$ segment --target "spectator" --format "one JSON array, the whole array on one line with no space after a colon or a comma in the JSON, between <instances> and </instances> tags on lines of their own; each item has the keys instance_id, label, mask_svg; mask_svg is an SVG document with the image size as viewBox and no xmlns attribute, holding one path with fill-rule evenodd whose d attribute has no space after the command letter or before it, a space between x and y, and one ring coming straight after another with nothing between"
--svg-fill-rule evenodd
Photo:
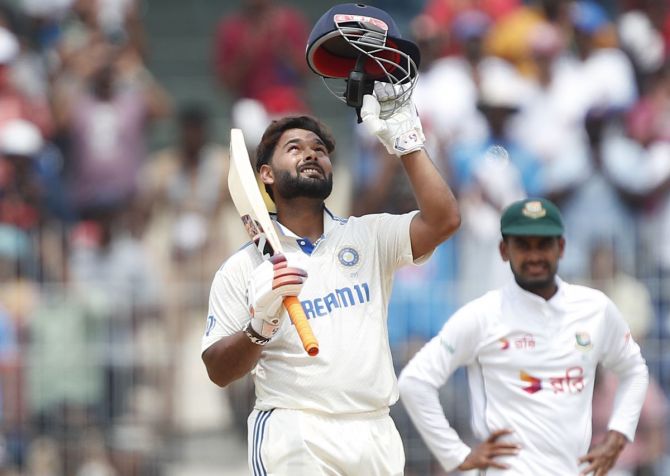
<instances>
[{"instance_id":1,"label":"spectator","mask_svg":"<svg viewBox=\"0 0 670 476\"><path fill-rule=\"evenodd\" d=\"M610 297L620 311L627 323L636 342L641 343L643 350L645 340L654 322L654 311L649 290L640 280L620 268L618 255L611 243L596 243L591 246L590 257L590 279L584 283L602 291Z\"/></svg>"},{"instance_id":2,"label":"spectator","mask_svg":"<svg viewBox=\"0 0 670 476\"><path fill-rule=\"evenodd\" d=\"M479 11L494 22L515 11L519 6L521 2L517 0L468 0L464 1L444 0L428 0L425 4L422 14L424 14L434 22L441 36L448 37L448 33L454 29L456 18L463 12L471 10L475 10ZM445 41L440 55L457 55L463 52L455 45Z\"/></svg>"},{"instance_id":3,"label":"spectator","mask_svg":"<svg viewBox=\"0 0 670 476\"><path fill-rule=\"evenodd\" d=\"M38 173L37 155L42 149L43 141L39 130L31 123L21 120L12 120L0 128L0 154L2 154L0 166L4 169L3 177L0 186L0 222L14 226L28 232L37 230L44 223L47 206L47 193L44 180Z\"/></svg>"},{"instance_id":4,"label":"spectator","mask_svg":"<svg viewBox=\"0 0 670 476\"><path fill-rule=\"evenodd\" d=\"M227 192L227 153L224 147L213 142L210 136L208 112L201 105L190 104L182 107L178 115L177 144L154 153L143 168L141 186L143 199L155 225L164 224L163 231L157 232L162 242L167 235L170 244L169 259L171 266L167 271L170 276L178 276L181 281L192 279L199 282L210 277L215 270L210 253L220 256L226 244L222 242L224 235L220 218L225 201L229 200Z\"/></svg>"},{"instance_id":5,"label":"spectator","mask_svg":"<svg viewBox=\"0 0 670 476\"><path fill-rule=\"evenodd\" d=\"M7 452L7 443L13 443L15 436L14 432L18 423L15 419L19 409L15 390L19 385L19 351L17 329L14 320L5 309L0 308L0 444L6 449L0 457L0 471L13 467L17 462L16 454L12 454L11 445ZM4 261L4 256L0 260Z\"/></svg>"},{"instance_id":6,"label":"spectator","mask_svg":"<svg viewBox=\"0 0 670 476\"><path fill-rule=\"evenodd\" d=\"M272 0L244 0L240 9L221 20L217 28L214 48L216 72L220 81L234 100L248 98L259 100L270 115L282 115L294 112L304 112L308 109L303 99L307 96L304 83L307 73L307 65L305 61L305 46L307 42L309 27L303 15L297 10Z\"/></svg>"},{"instance_id":7,"label":"spectator","mask_svg":"<svg viewBox=\"0 0 670 476\"><path fill-rule=\"evenodd\" d=\"M51 114L46 102L46 98L32 98L24 92L13 82L12 73L12 66L19 53L19 44L15 35L4 27L0 26L0 126L11 119L25 119L37 125L43 135L48 136L52 133L53 128Z\"/></svg>"},{"instance_id":8,"label":"spectator","mask_svg":"<svg viewBox=\"0 0 670 476\"><path fill-rule=\"evenodd\" d=\"M567 39L559 29L548 23L541 23L531 30L529 37L529 46L532 62L529 68L533 71L529 94L525 104L514 123L514 137L540 158L544 168L560 167L567 162L571 162L571 156L584 155L583 151L586 147L586 136L583 130L582 107L579 95L574 93L581 88L578 61L566 48ZM567 170L563 166L560 171L560 178L565 177ZM550 182L543 185L553 188L557 186Z\"/></svg>"},{"instance_id":9,"label":"spectator","mask_svg":"<svg viewBox=\"0 0 670 476\"><path fill-rule=\"evenodd\" d=\"M670 163L667 159L670 155L670 123L667 118L670 117L670 66L666 65L657 76L648 93L633 107L628 119L628 133L638 141L627 139L628 148L622 150L611 162L610 175L628 201L636 206L640 244L638 249L640 257L639 269L646 275L652 294L659 321L655 327L661 337L670 335L669 319L670 313L670 250L665 240L659 240L658 236L666 236L670 229Z\"/></svg>"},{"instance_id":10,"label":"spectator","mask_svg":"<svg viewBox=\"0 0 670 476\"><path fill-rule=\"evenodd\" d=\"M638 88L643 95L648 91L650 79L662 66L666 59L670 57L670 27L670 10L667 2L652 0L633 1L633 7L621 14L617 21L617 31L622 50L626 52L630 58L635 69Z\"/></svg>"},{"instance_id":11,"label":"spectator","mask_svg":"<svg viewBox=\"0 0 670 476\"><path fill-rule=\"evenodd\" d=\"M153 153L141 173L141 188L143 205L148 211L149 222L144 242L150 252L169 291L165 295L164 318L156 323L163 326L162 330L171 344L174 366L168 370L158 362L153 362L151 374L157 379L153 388L170 388L171 392L160 411L160 425L170 425L178 431L193 429L210 429L220 421L212 412L203 412L199 403L194 403L192 390L197 387L198 402L212 401L214 406L221 405L221 394L209 385L197 355L189 352L191 339L197 340L202 332L199 316L203 314L201 294L208 286L207 282L218 266L219 256L224 256L246 239L230 241L231 231L240 228L239 217L235 211L232 224L229 218L232 206L227 190L228 154L225 148L213 140L209 113L203 104L187 103L180 108L177 119L176 144ZM149 326L137 339L150 344L152 335L161 335ZM154 352L149 351L144 353L149 361L156 360ZM249 404L245 394L244 405Z\"/></svg>"},{"instance_id":12,"label":"spectator","mask_svg":"<svg viewBox=\"0 0 670 476\"><path fill-rule=\"evenodd\" d=\"M29 318L40 294L40 287L24 264L33 262L35 253L27 234L15 227L0 224L0 320L2 347L2 362L0 366L1 380L0 385L2 412L0 419L0 441L4 450L0 468L19 469L23 467L30 436L30 432L25 389L25 375L27 364L23 350L28 340L28 328Z\"/></svg>"},{"instance_id":13,"label":"spectator","mask_svg":"<svg viewBox=\"0 0 670 476\"><path fill-rule=\"evenodd\" d=\"M564 50L565 39L560 30L548 25L541 25L532 30L530 46L533 56L536 81L528 102L515 126L514 136L542 160L542 193L562 205L566 226L566 237L572 245L566 252L562 265L565 276L580 277L587 272L588 250L594 240L616 243L618 253L625 257L620 264L631 273L635 265L635 233L621 234L620 229L635 229L633 212L617 181L612 178L610 171L617 168L624 184L633 171L623 165L631 163L625 156L633 153L634 145L624 137L619 119L633 103L636 95L633 74L629 62L620 50L600 46L609 33L611 26L603 10L593 3L579 2L570 10L570 21L574 26L579 55L572 55Z\"/></svg>"},{"instance_id":14,"label":"spectator","mask_svg":"<svg viewBox=\"0 0 670 476\"><path fill-rule=\"evenodd\" d=\"M477 92L481 66L486 58L483 49L483 41L492 21L486 14L475 10L467 10L457 15L452 24L451 36L449 42L463 54L442 58L436 57L436 51L441 41L437 25L427 16L418 17L413 23L413 35L418 41L421 51L421 79L417 84L414 94L414 99L426 125L425 129L433 157L445 170L444 149L450 147L455 142L465 140L474 140L486 135L486 125L476 110Z\"/></svg>"},{"instance_id":15,"label":"spectator","mask_svg":"<svg viewBox=\"0 0 670 476\"><path fill-rule=\"evenodd\" d=\"M59 126L69 135L71 142L69 179L74 207L81 217L86 218L98 208L116 209L128 203L136 193L136 176L145 158L148 127L151 121L166 116L170 110L170 101L166 93L144 66L137 51L131 47L118 47L102 40L91 44L77 56L76 66L61 77L56 90L55 108Z\"/></svg>"},{"instance_id":16,"label":"spectator","mask_svg":"<svg viewBox=\"0 0 670 476\"><path fill-rule=\"evenodd\" d=\"M603 8L591 0L581 0L571 5L570 18L573 29L577 55L581 61L581 88L573 94L581 94L584 101L583 108L583 116L594 110L606 112L621 112L631 107L637 98L634 70L630 61L618 47L614 27Z\"/></svg>"},{"instance_id":17,"label":"spectator","mask_svg":"<svg viewBox=\"0 0 670 476\"><path fill-rule=\"evenodd\" d=\"M498 285L509 276L509 269L498 259L496 245L499 238L498 226L501 210L510 203L529 194L536 194L541 189L540 178L540 163L509 134L509 123L522 105L526 85L515 70L505 63L491 58L481 65L481 80L478 106L487 125L488 133L482 140L456 142L449 151L455 185L462 209L463 223L459 238L459 266L458 281L460 302L464 302ZM482 276L481 269L487 269L487 273Z\"/></svg>"},{"instance_id":18,"label":"spectator","mask_svg":"<svg viewBox=\"0 0 670 476\"><path fill-rule=\"evenodd\" d=\"M158 316L160 282L157 273L141 243L122 223L118 211L97 211L95 219L81 223L74 229L70 267L73 281L83 284L84 292L101 293L106 297L105 311L109 317L105 348L101 350L103 365L108 373L105 405L107 405L106 422L114 423L127 409L130 388L141 382L143 377L139 358L138 337L147 326L151 326ZM165 329L161 326L153 327L158 343L164 338Z\"/></svg>"},{"instance_id":19,"label":"spectator","mask_svg":"<svg viewBox=\"0 0 670 476\"><path fill-rule=\"evenodd\" d=\"M71 68L71 61L78 61L77 57L92 43L103 41L115 44L127 44L143 56L145 49L143 27L139 17L138 0L68 0L72 4L64 11L53 5L49 8L41 8L31 4L29 0L28 12L32 15L41 18L47 18L51 16L61 16L58 29L58 55L65 69Z\"/></svg>"},{"instance_id":20,"label":"spectator","mask_svg":"<svg viewBox=\"0 0 670 476\"><path fill-rule=\"evenodd\" d=\"M25 354L27 358L27 396L34 427L39 434L51 437L56 443L60 464L56 474L73 474L83 456L79 451L78 439L85 428L99 425L105 412L103 405L104 401L105 378L102 351L108 338L109 304L101 289L94 289L82 282L73 281L69 268L69 236L63 239L64 246L57 250L47 250L51 257L58 256L48 283L42 287L36 306L28 317L28 330L30 337Z\"/></svg>"},{"instance_id":21,"label":"spectator","mask_svg":"<svg viewBox=\"0 0 670 476\"><path fill-rule=\"evenodd\" d=\"M572 29L570 21L570 6L573 1L557 0L531 0L498 20L486 37L486 50L488 54L500 57L513 64L524 75L531 75L533 70L529 39L532 32L540 23L547 22L569 35Z\"/></svg>"},{"instance_id":22,"label":"spectator","mask_svg":"<svg viewBox=\"0 0 670 476\"><path fill-rule=\"evenodd\" d=\"M615 476L655 475L664 474L664 470L658 466L665 461L664 454L667 440L668 408L668 401L663 391L655 379L650 378L649 387L642 408L635 439L624 448L615 466L608 474ZM610 412L614 406L614 397L618 379L611 373L599 368L596 374L593 402L593 444L597 445L604 440Z\"/></svg>"},{"instance_id":23,"label":"spectator","mask_svg":"<svg viewBox=\"0 0 670 476\"><path fill-rule=\"evenodd\" d=\"M650 293L642 282L618 269L617 258L613 248L606 244L596 244L591 251L591 285L607 294L621 312L622 316L629 326L632 337L644 351L646 338L654 320ZM635 440L625 447L611 473L618 476L649 475L657 474L656 469L663 456L666 443L668 408L668 401L655 378L650 376L649 387L643 404ZM600 367L596 374L596 383L594 388L593 421L593 441L596 445L604 440L609 417L614 406L614 397L618 379L613 373Z\"/></svg>"}]
</instances>

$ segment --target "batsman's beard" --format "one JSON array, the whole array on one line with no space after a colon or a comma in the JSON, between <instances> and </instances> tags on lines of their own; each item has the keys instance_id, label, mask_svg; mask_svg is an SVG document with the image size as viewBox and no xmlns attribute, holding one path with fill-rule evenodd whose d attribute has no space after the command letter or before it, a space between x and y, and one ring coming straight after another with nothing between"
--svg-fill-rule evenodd
<instances>
[{"instance_id":1,"label":"batsman's beard","mask_svg":"<svg viewBox=\"0 0 670 476\"><path fill-rule=\"evenodd\" d=\"M299 197L317 198L324 200L331 194L333 183L332 173L325 176L325 178L306 178L298 174L294 176L288 171L277 171L276 180L277 185L276 192L285 199L291 199Z\"/></svg>"}]
</instances>

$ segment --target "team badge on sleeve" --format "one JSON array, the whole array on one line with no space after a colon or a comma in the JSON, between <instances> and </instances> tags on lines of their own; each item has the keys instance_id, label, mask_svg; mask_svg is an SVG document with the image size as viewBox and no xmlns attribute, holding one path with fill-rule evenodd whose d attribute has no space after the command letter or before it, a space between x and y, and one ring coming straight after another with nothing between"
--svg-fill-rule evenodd
<instances>
[{"instance_id":1,"label":"team badge on sleeve","mask_svg":"<svg viewBox=\"0 0 670 476\"><path fill-rule=\"evenodd\" d=\"M216 322L214 315L208 315L207 320L205 332L205 336L209 336L211 332L215 325L215 320Z\"/></svg>"}]
</instances>

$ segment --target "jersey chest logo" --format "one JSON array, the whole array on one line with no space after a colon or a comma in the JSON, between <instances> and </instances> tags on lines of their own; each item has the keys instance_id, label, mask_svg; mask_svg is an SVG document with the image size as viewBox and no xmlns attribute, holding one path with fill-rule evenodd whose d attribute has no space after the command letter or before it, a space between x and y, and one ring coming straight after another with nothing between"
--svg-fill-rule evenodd
<instances>
[{"instance_id":1,"label":"jersey chest logo","mask_svg":"<svg viewBox=\"0 0 670 476\"><path fill-rule=\"evenodd\" d=\"M339 263L344 267L350 269L354 268L359 264L360 260L360 253L353 246L347 245L340 249L337 255Z\"/></svg>"},{"instance_id":2,"label":"jersey chest logo","mask_svg":"<svg viewBox=\"0 0 670 476\"><path fill-rule=\"evenodd\" d=\"M584 369L580 366L574 366L566 369L563 374L550 376L543 378L532 375L523 370L519 371L519 377L525 386L521 387L522 390L530 394L537 393L548 386L554 394L560 394L564 393L571 394L577 394L582 392L585 387L585 374Z\"/></svg>"},{"instance_id":3,"label":"jersey chest logo","mask_svg":"<svg viewBox=\"0 0 670 476\"><path fill-rule=\"evenodd\" d=\"M586 352L590 350L593 346L590 336L589 332L577 332L575 335L575 346L579 351Z\"/></svg>"}]
</instances>

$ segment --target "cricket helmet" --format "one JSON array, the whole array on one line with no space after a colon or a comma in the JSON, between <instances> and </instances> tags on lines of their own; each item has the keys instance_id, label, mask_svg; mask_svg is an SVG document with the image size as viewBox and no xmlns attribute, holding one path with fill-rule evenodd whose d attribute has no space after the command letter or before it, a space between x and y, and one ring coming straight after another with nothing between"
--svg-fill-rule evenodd
<instances>
[{"instance_id":1,"label":"cricket helmet","mask_svg":"<svg viewBox=\"0 0 670 476\"><path fill-rule=\"evenodd\" d=\"M320 76L331 93L352 107L361 108L363 94L371 94L375 81L392 83L397 91L396 108L410 100L417 79L420 56L419 48L413 42L403 39L395 22L389 14L379 8L357 3L335 5L320 17L312 30L307 43L306 58L310 69ZM387 111L387 117L391 115L395 108Z\"/></svg>"}]
</instances>

